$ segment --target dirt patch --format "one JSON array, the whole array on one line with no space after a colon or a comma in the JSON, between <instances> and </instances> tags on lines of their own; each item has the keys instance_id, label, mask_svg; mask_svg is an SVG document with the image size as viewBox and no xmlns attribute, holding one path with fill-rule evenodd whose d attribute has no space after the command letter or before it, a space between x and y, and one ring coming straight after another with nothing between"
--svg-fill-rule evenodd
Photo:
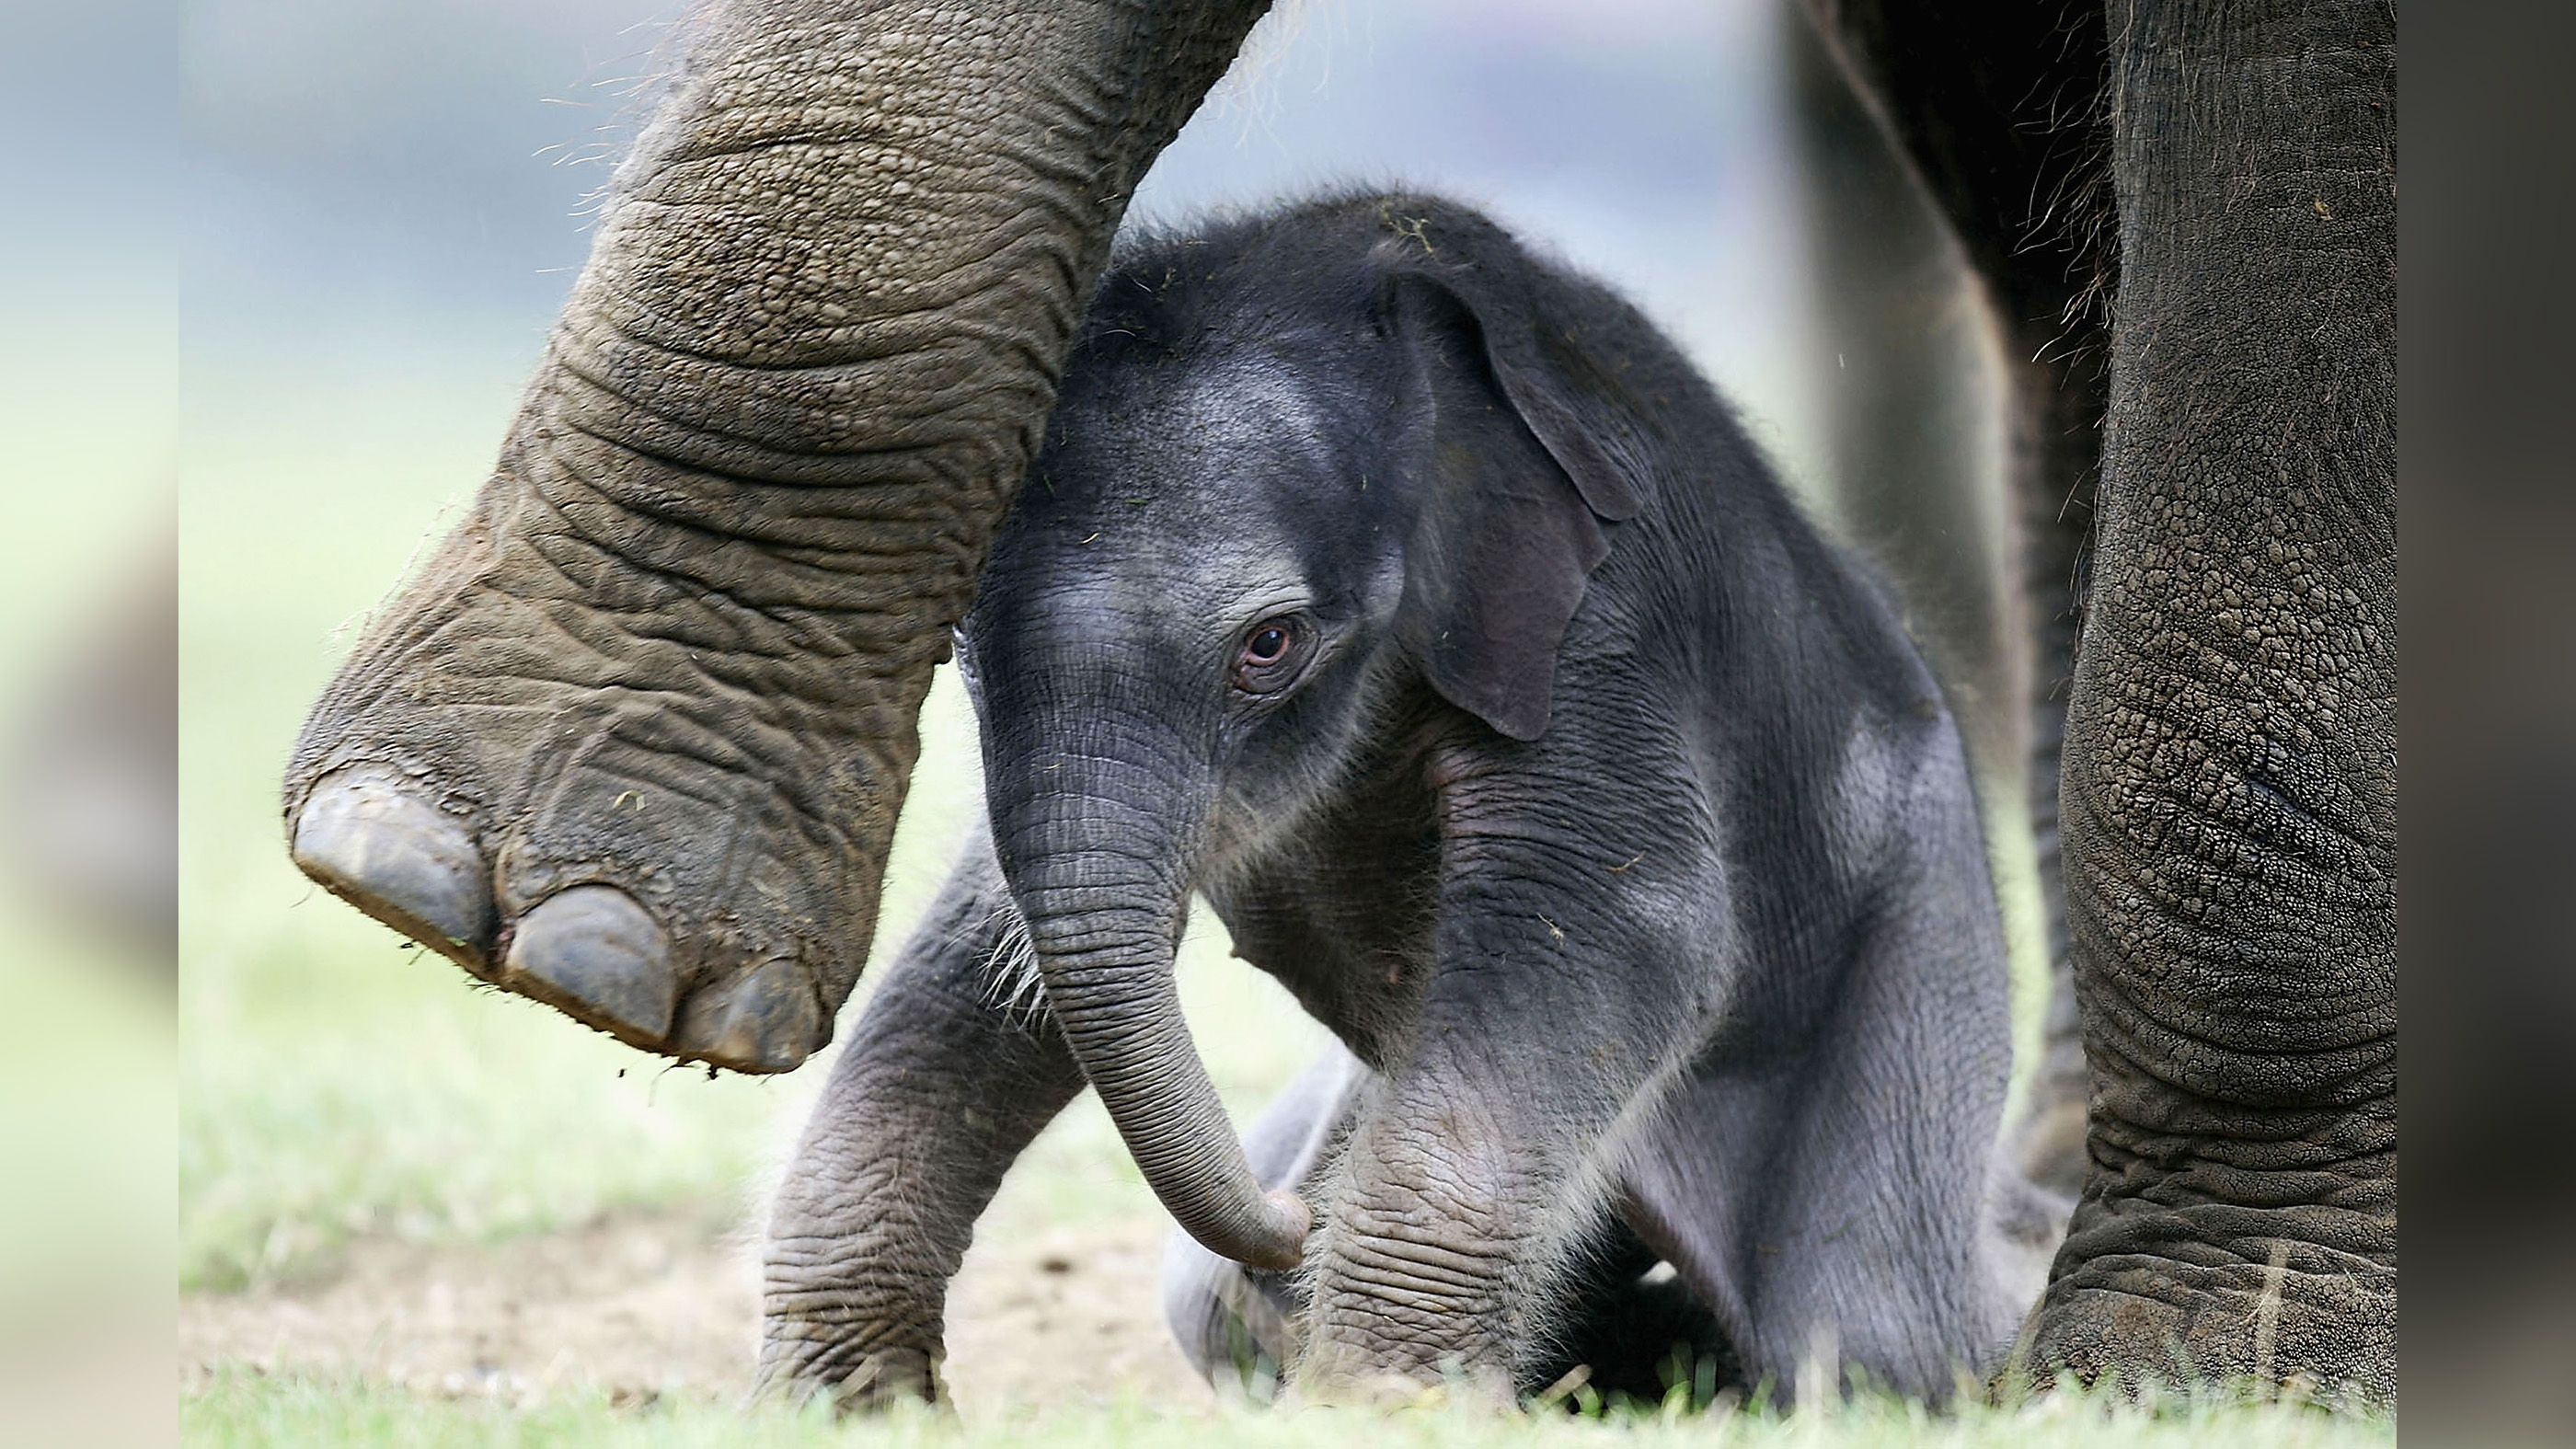
<instances>
[{"instance_id":1,"label":"dirt patch","mask_svg":"<svg viewBox=\"0 0 2576 1449\"><path fill-rule=\"evenodd\" d=\"M1016 1242L991 1234L973 1248L951 1290L946 1377L962 1411L968 1415L1037 1403L1108 1402L1125 1397L1167 1405L1213 1403L1213 1393L1181 1354L1162 1318L1158 1271L1167 1220L1150 1209L1129 1220L1047 1228L1019 1235Z\"/></svg>"},{"instance_id":2,"label":"dirt patch","mask_svg":"<svg viewBox=\"0 0 2576 1449\"><path fill-rule=\"evenodd\" d=\"M362 1241L352 1246L344 1273L320 1289L183 1297L178 1320L183 1393L225 1367L363 1377L425 1393L522 1401L581 1387L629 1401L660 1397L736 1400L749 1389L757 1332L757 1246L678 1219L627 1219L479 1248ZM1036 1404L1137 1399L1172 1404L1209 1402L1209 1391L1180 1356L1161 1320L1156 1277L1164 1225L1156 1214L981 1236L951 1291L947 1377L961 1412L973 1418Z\"/></svg>"}]
</instances>

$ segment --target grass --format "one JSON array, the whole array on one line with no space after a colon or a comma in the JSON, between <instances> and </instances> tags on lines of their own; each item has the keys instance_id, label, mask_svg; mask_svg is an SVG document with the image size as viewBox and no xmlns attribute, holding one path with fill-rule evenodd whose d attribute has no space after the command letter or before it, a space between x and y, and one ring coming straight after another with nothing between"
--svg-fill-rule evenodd
<instances>
[{"instance_id":1,"label":"grass","mask_svg":"<svg viewBox=\"0 0 2576 1449\"><path fill-rule=\"evenodd\" d=\"M2284 1449L2354 1449L2394 1443L2394 1424L2335 1414L2302 1403L2220 1398L2172 1401L2146 1408L2069 1389L2012 1409L1973 1406L1937 1414L1917 1404L1866 1395L1821 1413L1772 1414L1727 1406L1694 1415L1679 1406L1502 1415L1426 1402L1395 1410L1221 1408L1184 1412L1133 1402L1069 1412L1027 1412L978 1423L916 1409L837 1424L821 1411L745 1410L710 1403L622 1402L569 1395L516 1406L475 1399L424 1397L358 1383L234 1374L221 1379L182 1406L181 1427L190 1442L209 1446L378 1444L413 1449L453 1446L653 1446L657 1449L823 1445L892 1449L1003 1443L1073 1449L1096 1445L1303 1449L1357 1443L1385 1449L1463 1449L1467 1446L1689 1445L1699 1449L1863 1449L1897 1445L1966 1448L2076 1444L2092 1449L2199 1449L2213 1442Z\"/></svg>"}]
</instances>

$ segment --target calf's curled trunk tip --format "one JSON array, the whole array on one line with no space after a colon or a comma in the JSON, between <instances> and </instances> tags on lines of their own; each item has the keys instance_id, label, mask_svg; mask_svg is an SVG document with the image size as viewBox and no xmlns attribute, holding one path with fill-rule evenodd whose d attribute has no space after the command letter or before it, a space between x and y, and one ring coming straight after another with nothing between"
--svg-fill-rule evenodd
<instances>
[{"instance_id":1,"label":"calf's curled trunk tip","mask_svg":"<svg viewBox=\"0 0 2576 1449\"><path fill-rule=\"evenodd\" d=\"M1189 1035L1175 989L1172 958L1174 905L1133 931L1120 930L1099 911L1031 912L1031 934L1049 1006L1145 1179L1178 1224L1210 1251L1257 1268L1283 1271L1297 1266L1313 1218L1308 1206L1290 1192L1263 1190ZM1128 941L1124 948L1088 945L1104 936Z\"/></svg>"}]
</instances>

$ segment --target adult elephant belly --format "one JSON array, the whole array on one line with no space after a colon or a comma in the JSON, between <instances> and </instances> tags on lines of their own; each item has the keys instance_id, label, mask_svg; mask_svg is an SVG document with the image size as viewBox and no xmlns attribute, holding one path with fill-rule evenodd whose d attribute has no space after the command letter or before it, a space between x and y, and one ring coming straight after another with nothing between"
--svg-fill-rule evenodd
<instances>
[{"instance_id":1,"label":"adult elephant belly","mask_svg":"<svg viewBox=\"0 0 2576 1449\"><path fill-rule=\"evenodd\" d=\"M752 1072L790 1069L821 1046L865 959L885 852L917 751L914 719L997 522L1038 438L1079 306L1136 181L1231 58L1261 5L1000 4L932 12L882 4L764 1L709 8L692 23L670 92L619 172L590 258L472 513L386 606L311 713L287 771L284 806L295 860L333 892L486 978L646 1049Z\"/></svg>"}]
</instances>

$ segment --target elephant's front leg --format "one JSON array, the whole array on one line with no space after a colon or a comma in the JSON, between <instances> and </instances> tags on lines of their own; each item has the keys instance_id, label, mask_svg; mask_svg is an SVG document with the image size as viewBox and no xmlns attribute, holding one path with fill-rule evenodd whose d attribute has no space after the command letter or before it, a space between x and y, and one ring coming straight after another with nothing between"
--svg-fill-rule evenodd
<instances>
[{"instance_id":1,"label":"elephant's front leg","mask_svg":"<svg viewBox=\"0 0 2576 1449\"><path fill-rule=\"evenodd\" d=\"M1018 920L981 845L959 868L870 1003L818 1104L776 1200L766 1245L760 1391L798 1397L827 1390L844 1408L938 1394L946 1291L971 1239L973 1226L1013 1160L1084 1084L1052 1020L1035 1006L1012 1009L999 1002L990 961Z\"/></svg>"},{"instance_id":2,"label":"elephant's front leg","mask_svg":"<svg viewBox=\"0 0 2576 1449\"><path fill-rule=\"evenodd\" d=\"M1372 1391L1380 1382L1464 1380L1472 1394L1504 1401L1537 1384L1527 1381L1559 1326L1574 1256L1602 1219L1597 1185L1575 1137L1607 1127L1604 1121L1545 1120L1556 1100L1529 1076L1491 1060L1474 1064L1469 1053L1444 1052L1389 1084L1355 1129L1339 1197L1314 1254L1308 1347L1299 1372L1304 1386L1329 1396Z\"/></svg>"},{"instance_id":3,"label":"elephant's front leg","mask_svg":"<svg viewBox=\"0 0 2576 1449\"><path fill-rule=\"evenodd\" d=\"M1500 1139L1508 1130L1466 1099L1475 1089L1459 1081L1446 1111L1417 1093L1383 1102L1366 1118L1352 1144L1342 1199L1327 1223L1315 1259L1309 1341L1300 1376L1306 1385L1334 1396L1390 1378L1435 1382L1461 1372L1482 1392L1507 1398L1514 1385L1516 1326L1532 1317L1526 1273L1545 1259L1549 1206L1532 1173Z\"/></svg>"},{"instance_id":4,"label":"elephant's front leg","mask_svg":"<svg viewBox=\"0 0 2576 1449\"><path fill-rule=\"evenodd\" d=\"M1658 1079L1670 1044L1688 1035L1688 1006L1652 962L1661 952L1624 929L1612 913L1553 892L1461 890L1445 890L1439 951L1410 1047L1361 1110L1322 1234L1310 1250L1312 1305L1301 1382L1330 1396L1392 1375L1429 1384L1462 1376L1480 1396L1504 1398L1523 1388L1552 1343L1577 1257L1603 1219L1604 1168L1622 1112ZM1604 980L1634 991L1624 999L1601 991Z\"/></svg>"}]
</instances>

